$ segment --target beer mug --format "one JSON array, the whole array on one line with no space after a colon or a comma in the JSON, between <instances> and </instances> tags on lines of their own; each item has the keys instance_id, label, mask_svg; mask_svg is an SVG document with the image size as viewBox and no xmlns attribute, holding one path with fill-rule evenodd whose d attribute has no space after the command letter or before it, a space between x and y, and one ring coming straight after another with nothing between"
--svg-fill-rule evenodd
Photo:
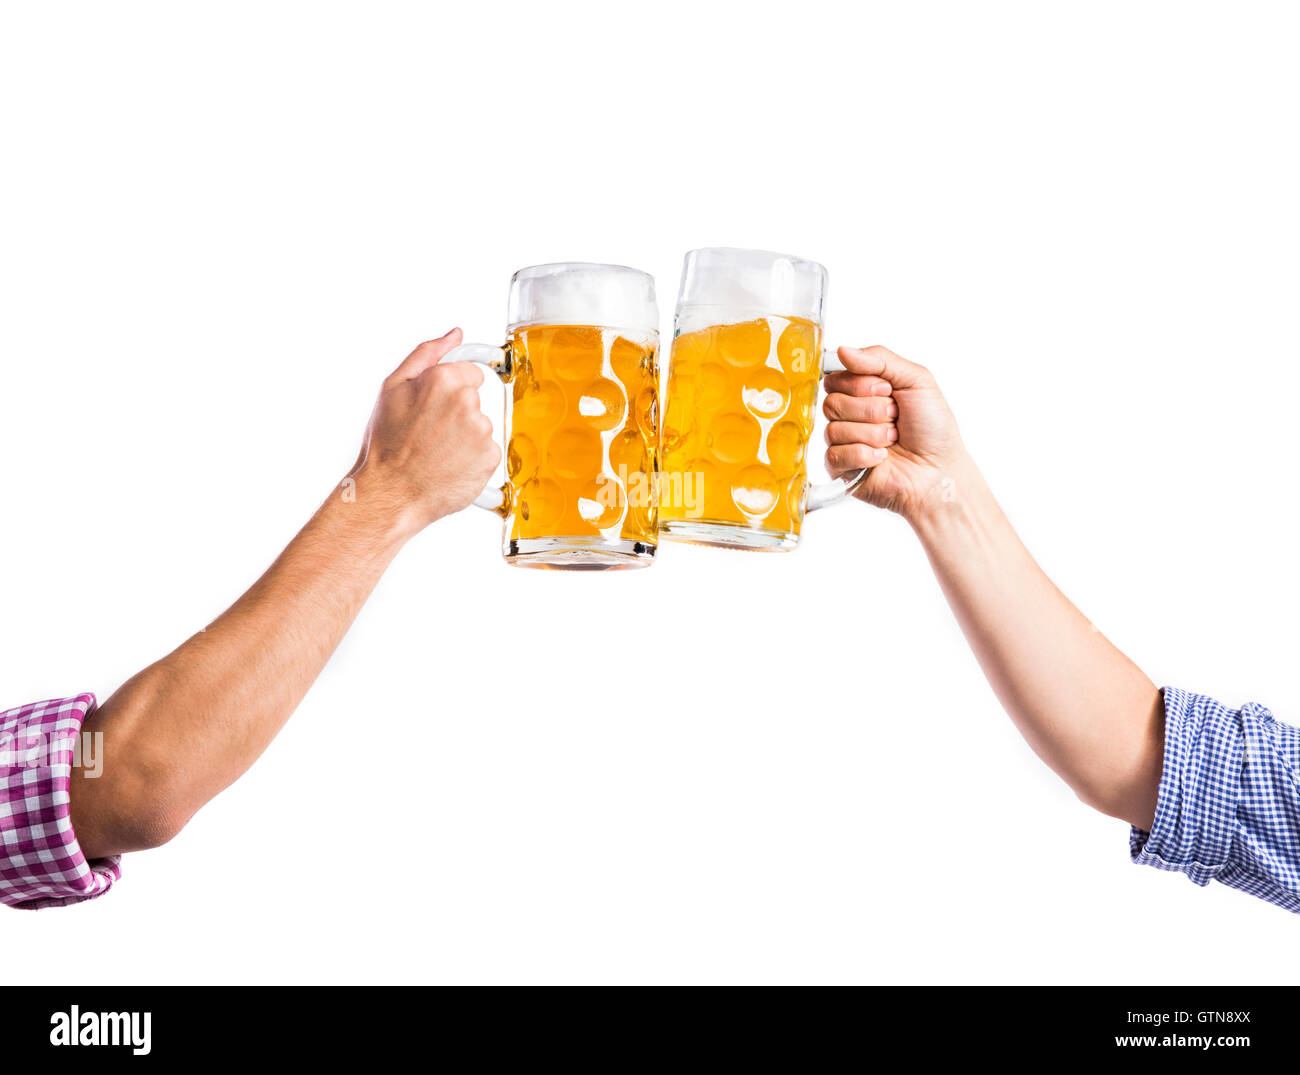
<instances>
[{"instance_id":1,"label":"beer mug","mask_svg":"<svg viewBox=\"0 0 1300 1075\"><path fill-rule=\"evenodd\" d=\"M712 248L691 251L685 258L677 307L666 394L660 458L660 529L664 538L741 549L780 551L796 547L805 514L845 499L867 473L859 470L823 485L807 482L807 456L821 378L825 372L843 368L833 351L822 351L822 321L827 273L819 263L765 251Z\"/></svg>"},{"instance_id":2,"label":"beer mug","mask_svg":"<svg viewBox=\"0 0 1300 1075\"><path fill-rule=\"evenodd\" d=\"M653 277L637 270L615 265L566 263L527 267L515 273L510 283L506 345L466 344L454 349L442 361L477 361L498 375L507 387L504 417L506 483L484 492L475 503L504 517L503 555L515 566L592 570L648 566L657 547L658 315Z\"/></svg>"}]
</instances>

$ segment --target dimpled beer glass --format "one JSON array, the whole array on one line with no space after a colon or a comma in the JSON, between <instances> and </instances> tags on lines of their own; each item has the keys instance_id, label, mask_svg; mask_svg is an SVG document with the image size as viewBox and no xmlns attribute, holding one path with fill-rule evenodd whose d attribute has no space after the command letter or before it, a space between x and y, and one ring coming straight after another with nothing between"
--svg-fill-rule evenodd
<instances>
[{"instance_id":1,"label":"dimpled beer glass","mask_svg":"<svg viewBox=\"0 0 1300 1075\"><path fill-rule=\"evenodd\" d=\"M467 344L453 350L443 361L477 361L494 371L507 386L504 426L507 483L487 491L475 502L504 516L503 552L508 563L518 566L596 570L650 565L657 545L658 315L653 278L637 270L613 265L566 263L523 268L511 278L506 345Z\"/></svg>"},{"instance_id":2,"label":"dimpled beer glass","mask_svg":"<svg viewBox=\"0 0 1300 1075\"><path fill-rule=\"evenodd\" d=\"M805 513L843 500L866 473L861 470L819 486L807 482L807 456L821 378L827 370L842 368L833 352L822 351L822 321L826 282L826 269L812 261L761 251L709 248L686 254L676 314L661 443L660 529L665 538L742 549L778 551L796 547Z\"/></svg>"}]
</instances>

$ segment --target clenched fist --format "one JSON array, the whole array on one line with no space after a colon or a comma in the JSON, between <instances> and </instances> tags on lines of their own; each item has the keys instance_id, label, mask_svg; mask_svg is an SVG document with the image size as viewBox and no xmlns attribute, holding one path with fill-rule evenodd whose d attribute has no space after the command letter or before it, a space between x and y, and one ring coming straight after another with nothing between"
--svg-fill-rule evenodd
<instances>
[{"instance_id":1,"label":"clenched fist","mask_svg":"<svg viewBox=\"0 0 1300 1075\"><path fill-rule=\"evenodd\" d=\"M367 429L357 463L350 475L357 501L367 501L373 509L385 513L402 529L413 533L442 517L467 507L483 490L502 456L493 438L491 423L481 410L477 391L485 376L479 367L466 362L442 366L439 361L462 341L460 330L455 328L440 338L420 344L385 381Z\"/></svg>"},{"instance_id":2,"label":"clenched fist","mask_svg":"<svg viewBox=\"0 0 1300 1075\"><path fill-rule=\"evenodd\" d=\"M855 492L860 499L899 513L913 522L924 509L943 496L944 483L963 463L965 452L954 417L930 372L880 346L861 348L840 347L838 354L847 371L827 374L824 412L828 418L826 464L832 476L867 467L873 468Z\"/></svg>"}]
</instances>

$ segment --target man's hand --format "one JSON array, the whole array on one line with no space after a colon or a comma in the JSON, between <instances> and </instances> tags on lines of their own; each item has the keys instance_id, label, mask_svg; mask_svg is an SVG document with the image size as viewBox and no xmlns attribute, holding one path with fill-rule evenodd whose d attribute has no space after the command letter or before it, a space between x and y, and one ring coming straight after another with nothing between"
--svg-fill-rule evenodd
<instances>
[{"instance_id":1,"label":"man's hand","mask_svg":"<svg viewBox=\"0 0 1300 1075\"><path fill-rule=\"evenodd\" d=\"M870 466L871 472L855 493L859 498L914 520L926 504L942 496L943 481L964 463L965 452L954 417L929 371L880 346L861 348L840 347L838 354L849 372L833 372L825 378L827 394L823 409L828 418L826 464L832 476Z\"/></svg>"},{"instance_id":2,"label":"man's hand","mask_svg":"<svg viewBox=\"0 0 1300 1075\"><path fill-rule=\"evenodd\" d=\"M477 390L484 380L481 368L469 362L440 366L440 360L462 341L460 330L455 328L441 338L420 344L386 380L367 428L360 456L350 476L354 481L357 502L368 504L411 533L469 505L483 490L501 458L500 449L493 440L491 422L480 410Z\"/></svg>"}]
</instances>

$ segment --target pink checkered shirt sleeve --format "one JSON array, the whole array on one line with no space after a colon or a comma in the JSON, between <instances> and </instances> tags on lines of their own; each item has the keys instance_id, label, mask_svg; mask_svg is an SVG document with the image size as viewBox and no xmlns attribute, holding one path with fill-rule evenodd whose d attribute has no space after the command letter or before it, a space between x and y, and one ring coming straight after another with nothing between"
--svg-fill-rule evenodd
<instances>
[{"instance_id":1,"label":"pink checkered shirt sleeve","mask_svg":"<svg viewBox=\"0 0 1300 1075\"><path fill-rule=\"evenodd\" d=\"M25 909L61 906L101 896L120 876L118 857L87 862L80 849L69 817L69 790L74 753L83 721L96 705L94 695L84 694L73 697L50 700L0 712L0 902Z\"/></svg>"}]
</instances>

